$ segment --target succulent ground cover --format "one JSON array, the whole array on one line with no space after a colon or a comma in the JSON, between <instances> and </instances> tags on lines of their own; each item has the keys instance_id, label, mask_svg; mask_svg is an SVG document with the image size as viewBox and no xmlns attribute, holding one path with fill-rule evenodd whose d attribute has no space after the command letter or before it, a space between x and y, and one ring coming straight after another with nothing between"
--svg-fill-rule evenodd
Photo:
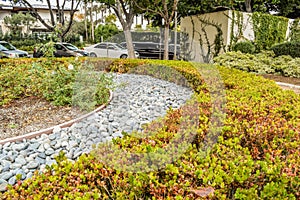
<instances>
[{"instance_id":1,"label":"succulent ground cover","mask_svg":"<svg viewBox=\"0 0 300 200\"><path fill-rule=\"evenodd\" d=\"M126 73L132 68L147 64L171 67L184 75L195 92L194 98L200 111L199 124L196 137L181 156L157 171L135 173L115 169L101 161L101 154L110 152L102 152L101 147L97 147L94 152L88 155L83 155L74 163L66 160L63 154L56 158L59 164L48 167L48 171L42 174L37 173L31 178L12 187L5 193L0 195L1 199L300 199L299 179L300 131L300 96L291 91L284 91L273 82L256 75L224 67L218 67L221 76L226 90L226 118L217 142L207 153L203 155L201 149L206 134L208 134L210 117L212 113L211 109L209 89L201 76L191 63L186 62L135 60L114 60L108 65L102 66L98 60L90 61L107 71ZM114 140L114 144L117 148L128 152L147 153L160 152L167 146L172 143L172 138L180 137L179 126L183 110L171 110L162 121L164 126L155 130L150 136L141 138L132 136L125 133L123 138ZM148 162L145 167L149 166Z\"/></svg>"}]
</instances>

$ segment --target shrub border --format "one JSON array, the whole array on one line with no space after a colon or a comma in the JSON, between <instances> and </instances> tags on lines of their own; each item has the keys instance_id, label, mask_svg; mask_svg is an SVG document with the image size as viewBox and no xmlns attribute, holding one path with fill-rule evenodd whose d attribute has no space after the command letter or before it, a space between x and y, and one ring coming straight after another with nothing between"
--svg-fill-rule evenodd
<instances>
[{"instance_id":1,"label":"shrub border","mask_svg":"<svg viewBox=\"0 0 300 200\"><path fill-rule=\"evenodd\" d=\"M110 90L109 89L110 95L107 103L104 104L92 111L79 117L63 123L48 128L33 132L22 135L4 139L2 140L0 140L0 145L3 144L10 142L14 142L21 141L25 139L31 139L35 137L39 136L43 134L51 134L53 131L55 127L66 128L64 127L69 127L75 123L80 121L92 115L93 114L98 112L104 109L111 101L113 97L113 92Z\"/></svg>"}]
</instances>

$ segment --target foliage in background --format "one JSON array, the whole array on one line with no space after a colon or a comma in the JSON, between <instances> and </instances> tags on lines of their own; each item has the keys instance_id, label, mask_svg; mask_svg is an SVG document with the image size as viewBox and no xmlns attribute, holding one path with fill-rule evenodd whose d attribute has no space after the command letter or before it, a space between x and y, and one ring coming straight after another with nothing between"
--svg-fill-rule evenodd
<instances>
[{"instance_id":1,"label":"foliage in background","mask_svg":"<svg viewBox=\"0 0 300 200\"><path fill-rule=\"evenodd\" d=\"M286 17L293 18L299 17L299 10L300 0L234 0L230 1L226 0L202 1L194 0L180 0L179 3L178 9L181 16L185 17L185 16L201 14L213 12L223 10L227 10L229 9L238 11L251 13L254 12L270 13L272 11L277 13L277 15Z\"/></svg>"},{"instance_id":2,"label":"foliage in background","mask_svg":"<svg viewBox=\"0 0 300 200\"><path fill-rule=\"evenodd\" d=\"M286 39L286 35L288 24L288 18L276 16L268 14L265 14L256 12L252 14L253 27L255 38L254 45L255 43L256 50L257 52L268 49L272 46L276 44L284 42Z\"/></svg>"},{"instance_id":3,"label":"foliage in background","mask_svg":"<svg viewBox=\"0 0 300 200\"><path fill-rule=\"evenodd\" d=\"M290 91L283 91L273 82L252 74L222 67L218 67L226 89L226 118L222 132L213 148L204 157L199 147L208 131L211 111L210 96L204 83L198 72L190 63L181 61L129 60L119 59L114 61L105 69L120 72L126 72L136 67L147 64L172 67L185 76L195 91L194 99L198 102L201 115L199 119L200 123L195 140L181 157L169 164L163 169L146 173L133 173L115 170L98 160L96 154L83 155L74 163L66 160L62 152L56 159L58 163L46 168L49 170L42 174L36 173L32 178L19 182L1 196L5 199L142 199L264 199L300 199L299 177L300 115L300 96ZM123 139L116 139L112 142L119 148L128 152L154 152L170 143L171 139L176 136L178 128L178 121L181 115L180 110L170 112L165 116L164 129L158 130L150 136L145 138L135 137L125 133ZM209 194L205 193L208 189L213 192ZM100 63L95 58L94 63Z\"/></svg>"},{"instance_id":4,"label":"foliage in background","mask_svg":"<svg viewBox=\"0 0 300 200\"><path fill-rule=\"evenodd\" d=\"M117 19L116 15L112 14L111 14L105 17L105 24L115 24L117 20Z\"/></svg>"},{"instance_id":5,"label":"foliage in background","mask_svg":"<svg viewBox=\"0 0 300 200\"><path fill-rule=\"evenodd\" d=\"M132 41L131 30L134 18L137 14L141 13L139 9L137 9L136 5L134 0L121 1L103 0L98 0L97 2L101 3L106 6L112 9L117 17L120 23L121 23L122 29L124 33L125 39L127 45L128 55L129 58L135 58L134 49Z\"/></svg>"},{"instance_id":6,"label":"foliage in background","mask_svg":"<svg viewBox=\"0 0 300 200\"><path fill-rule=\"evenodd\" d=\"M74 106L81 106L80 101L74 100L74 91L77 91L77 97L84 98L83 90L79 90L76 87L75 82L81 80L77 78L82 72L84 66L82 62L67 58L59 59L51 59L46 58L42 59L18 59L18 61L6 59L2 60L0 75L0 105L5 105L11 103L13 100L30 96L37 96L46 99L56 105L71 105L75 102ZM93 105L100 105L108 101L109 95L109 90L112 85L112 81L110 77L106 75L96 74L94 75L95 89L95 93L93 101L97 102Z\"/></svg>"},{"instance_id":7,"label":"foliage in background","mask_svg":"<svg viewBox=\"0 0 300 200\"><path fill-rule=\"evenodd\" d=\"M275 45L274 46L270 48L274 52L276 56L287 55L288 55L295 58L295 57L299 57L300 59L300 40L298 41L287 42Z\"/></svg>"},{"instance_id":8,"label":"foliage in background","mask_svg":"<svg viewBox=\"0 0 300 200\"><path fill-rule=\"evenodd\" d=\"M228 52L219 56L214 59L215 64L231 68L235 68L241 70L249 72L253 72L261 74L276 74L289 77L293 77L300 78L300 58L293 58L290 56L282 56L276 57L273 52L263 52L255 55L251 54L246 54L239 52Z\"/></svg>"},{"instance_id":9,"label":"foliage in background","mask_svg":"<svg viewBox=\"0 0 300 200\"><path fill-rule=\"evenodd\" d=\"M239 41L239 40L244 39L243 32L243 14L240 12L234 11L234 10L231 12L232 16L226 16L231 20L230 35L230 42L228 48L229 51L231 51L233 46ZM237 27L237 31L235 33L235 27Z\"/></svg>"},{"instance_id":10,"label":"foliage in background","mask_svg":"<svg viewBox=\"0 0 300 200\"><path fill-rule=\"evenodd\" d=\"M55 47L54 48L55 42L51 41L48 42L44 44L42 43L35 46L36 50L37 51L42 52L43 56L48 57L46 58L50 58L54 57Z\"/></svg>"},{"instance_id":11,"label":"foliage in background","mask_svg":"<svg viewBox=\"0 0 300 200\"><path fill-rule=\"evenodd\" d=\"M299 18L295 19L292 24L290 28L290 30L289 41L294 42L298 41L299 43L300 41L300 15Z\"/></svg>"},{"instance_id":12,"label":"foliage in background","mask_svg":"<svg viewBox=\"0 0 300 200\"><path fill-rule=\"evenodd\" d=\"M47 1L46 8L50 11L47 18L41 16L41 13L37 11L36 7L34 6L35 2L28 1L22 0L14 0L13 3L16 4L23 4L34 17L50 32L54 31L58 28L61 31L58 36L61 41L62 41L65 36L71 28L74 17L75 11L76 13L78 9L81 2L81 0L69 0L68 3L68 9L66 9L66 2L62 3L61 5L59 1ZM55 7L57 12L53 12L53 7Z\"/></svg>"},{"instance_id":13,"label":"foliage in background","mask_svg":"<svg viewBox=\"0 0 300 200\"><path fill-rule=\"evenodd\" d=\"M144 1L139 1L135 3L139 9L141 9L142 13L145 12L145 14L148 18L152 20L152 23L157 22L162 22L156 25L162 27L164 31L164 32L161 43L163 43L163 59L168 61L169 57L169 41L170 35L169 35L171 27L175 21L175 17L177 18L178 1L177 0L169 1L164 1L142 0ZM157 19L161 19L162 20L157 20Z\"/></svg>"},{"instance_id":14,"label":"foliage in background","mask_svg":"<svg viewBox=\"0 0 300 200\"><path fill-rule=\"evenodd\" d=\"M253 43L249 41L245 41L243 42L239 42L234 45L233 44L232 50L235 51L239 51L243 53L247 53L252 54L255 52L255 47Z\"/></svg>"},{"instance_id":15,"label":"foliage in background","mask_svg":"<svg viewBox=\"0 0 300 200\"><path fill-rule=\"evenodd\" d=\"M35 22L36 20L33 16L28 13L24 14L22 12L18 12L18 13L13 14L10 16L8 16L4 17L4 23L10 28L11 34L15 34L14 35L22 31L21 30L20 28L23 26L21 25L25 25L26 27L27 33L29 30L29 25Z\"/></svg>"},{"instance_id":16,"label":"foliage in background","mask_svg":"<svg viewBox=\"0 0 300 200\"><path fill-rule=\"evenodd\" d=\"M32 52L33 51L35 46L39 41L33 38L22 38L24 39L15 40L11 40L10 43L18 49L30 52L30 51Z\"/></svg>"},{"instance_id":17,"label":"foliage in background","mask_svg":"<svg viewBox=\"0 0 300 200\"><path fill-rule=\"evenodd\" d=\"M48 37L49 41L45 43L41 43L36 45L35 48L36 48L35 50L42 53L43 56L49 58L53 58L54 56L54 52L56 51L55 46L55 42L58 42L60 39L61 31L62 30L58 28L60 27L56 27L52 33L48 35Z\"/></svg>"},{"instance_id":18,"label":"foliage in background","mask_svg":"<svg viewBox=\"0 0 300 200\"><path fill-rule=\"evenodd\" d=\"M70 29L70 30L66 35L67 38L71 38L73 36L80 35L85 36L85 28L84 21L73 21L73 24L71 28ZM85 39L87 40L86 37Z\"/></svg>"},{"instance_id":19,"label":"foliage in background","mask_svg":"<svg viewBox=\"0 0 300 200\"><path fill-rule=\"evenodd\" d=\"M45 41L41 38L35 34L30 34L28 35L20 33L16 34L6 33L0 37L0 40L6 41L11 43L13 45L18 49L24 50L27 51L33 51L35 45L39 43L44 43Z\"/></svg>"},{"instance_id":20,"label":"foliage in background","mask_svg":"<svg viewBox=\"0 0 300 200\"><path fill-rule=\"evenodd\" d=\"M115 35L119 34L120 32L115 24L110 24L112 23L103 25L102 24L98 25L95 31L95 41L96 43L100 42L107 41L112 37Z\"/></svg>"}]
</instances>

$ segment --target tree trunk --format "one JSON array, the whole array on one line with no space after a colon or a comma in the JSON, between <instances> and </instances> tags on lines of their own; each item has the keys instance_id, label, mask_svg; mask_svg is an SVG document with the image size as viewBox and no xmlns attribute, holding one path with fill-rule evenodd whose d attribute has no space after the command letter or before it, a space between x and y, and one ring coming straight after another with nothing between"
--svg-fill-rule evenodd
<instances>
[{"instance_id":1,"label":"tree trunk","mask_svg":"<svg viewBox=\"0 0 300 200\"><path fill-rule=\"evenodd\" d=\"M246 12L251 13L252 11L251 4L251 0L245 0L245 6Z\"/></svg>"},{"instance_id":2,"label":"tree trunk","mask_svg":"<svg viewBox=\"0 0 300 200\"><path fill-rule=\"evenodd\" d=\"M170 24L166 23L164 29L164 55L163 59L165 60L168 60L169 58L169 25Z\"/></svg>"},{"instance_id":3,"label":"tree trunk","mask_svg":"<svg viewBox=\"0 0 300 200\"><path fill-rule=\"evenodd\" d=\"M98 17L99 7L96 8L95 17L95 23L96 21L95 26L96 27L97 27L98 21Z\"/></svg>"},{"instance_id":4,"label":"tree trunk","mask_svg":"<svg viewBox=\"0 0 300 200\"><path fill-rule=\"evenodd\" d=\"M91 39L93 43L94 41L94 27L93 12L93 3L91 2L90 14L91 24Z\"/></svg>"},{"instance_id":5,"label":"tree trunk","mask_svg":"<svg viewBox=\"0 0 300 200\"><path fill-rule=\"evenodd\" d=\"M129 58L135 58L134 48L133 45L131 33L130 28L129 29L126 25L126 27L124 27L124 31L126 43L127 47L128 53Z\"/></svg>"},{"instance_id":6,"label":"tree trunk","mask_svg":"<svg viewBox=\"0 0 300 200\"><path fill-rule=\"evenodd\" d=\"M59 41L58 42L62 43L63 42L63 38L64 38L62 34L60 33L59 32L57 36Z\"/></svg>"},{"instance_id":7,"label":"tree trunk","mask_svg":"<svg viewBox=\"0 0 300 200\"><path fill-rule=\"evenodd\" d=\"M85 24L86 40L87 42L88 40L88 33L87 20L87 8L86 10L87 4L85 4L84 7L85 18L84 23L85 21L84 25Z\"/></svg>"},{"instance_id":8,"label":"tree trunk","mask_svg":"<svg viewBox=\"0 0 300 200\"><path fill-rule=\"evenodd\" d=\"M177 58L177 23L178 25L177 21L178 23L177 14L177 9L175 10L174 21L175 19L174 25L175 29L174 30L174 49L173 54L174 52L173 60L176 60Z\"/></svg>"}]
</instances>

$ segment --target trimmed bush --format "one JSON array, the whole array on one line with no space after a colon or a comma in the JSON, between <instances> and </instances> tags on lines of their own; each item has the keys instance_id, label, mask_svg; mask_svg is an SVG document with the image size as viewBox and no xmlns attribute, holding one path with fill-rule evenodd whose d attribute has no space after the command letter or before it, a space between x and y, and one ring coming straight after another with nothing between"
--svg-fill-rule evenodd
<instances>
[{"instance_id":1,"label":"trimmed bush","mask_svg":"<svg viewBox=\"0 0 300 200\"><path fill-rule=\"evenodd\" d=\"M296 57L300 57L300 41L296 41L292 42L287 42L276 45L270 48L272 49L276 56L287 55L288 55L294 58Z\"/></svg>"},{"instance_id":2,"label":"trimmed bush","mask_svg":"<svg viewBox=\"0 0 300 200\"><path fill-rule=\"evenodd\" d=\"M12 40L11 43L13 45L18 49L26 51L31 52L34 50L34 46L38 43L38 41L34 39L23 39L18 40Z\"/></svg>"},{"instance_id":3,"label":"trimmed bush","mask_svg":"<svg viewBox=\"0 0 300 200\"><path fill-rule=\"evenodd\" d=\"M249 41L244 41L246 42L239 42L234 45L232 49L234 50L232 51L239 51L243 53L247 53L252 54L255 52L255 47L253 43Z\"/></svg>"}]
</instances>

